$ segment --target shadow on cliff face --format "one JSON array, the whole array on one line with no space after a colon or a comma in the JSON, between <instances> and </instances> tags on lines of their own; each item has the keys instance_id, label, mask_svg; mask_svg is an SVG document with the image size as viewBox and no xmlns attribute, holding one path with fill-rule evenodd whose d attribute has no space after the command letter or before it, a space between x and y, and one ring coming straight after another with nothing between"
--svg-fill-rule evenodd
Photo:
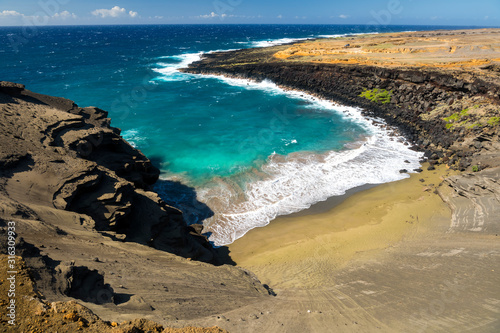
<instances>
[{"instance_id":1,"label":"shadow on cliff face","mask_svg":"<svg viewBox=\"0 0 500 333\"><path fill-rule=\"evenodd\" d=\"M182 211L184 219L188 225L197 224L201 224L204 220L213 216L214 212L205 204L197 200L197 195L195 189L179 182L167 180L158 180L154 186L154 189L167 204Z\"/></svg>"},{"instance_id":2,"label":"shadow on cliff face","mask_svg":"<svg viewBox=\"0 0 500 333\"><path fill-rule=\"evenodd\" d=\"M198 201L197 194L195 189L179 182L167 180L159 180L154 184L154 189L165 203L180 210L187 225L193 227L197 233L201 234L203 221L208 218L212 217L214 213L205 203ZM236 265L236 263L230 257L228 248L224 246L215 248L218 257L223 264ZM208 237L210 234L204 234Z\"/></svg>"},{"instance_id":3,"label":"shadow on cliff face","mask_svg":"<svg viewBox=\"0 0 500 333\"><path fill-rule=\"evenodd\" d=\"M184 220L185 220L187 225L202 224L204 220L213 216L214 212L204 203L198 201L197 194L195 189L179 182L175 181L159 179L154 185L154 191L159 194L162 200L169 205L182 211ZM161 170L161 165L166 161L160 156L150 156L149 158L153 166Z\"/></svg>"}]
</instances>

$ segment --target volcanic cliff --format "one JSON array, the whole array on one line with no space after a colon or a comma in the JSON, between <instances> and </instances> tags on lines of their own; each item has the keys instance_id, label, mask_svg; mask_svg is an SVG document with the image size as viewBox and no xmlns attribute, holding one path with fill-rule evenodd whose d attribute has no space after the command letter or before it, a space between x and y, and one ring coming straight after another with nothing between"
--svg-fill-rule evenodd
<instances>
[{"instance_id":1,"label":"volcanic cliff","mask_svg":"<svg viewBox=\"0 0 500 333\"><path fill-rule=\"evenodd\" d=\"M36 316L48 316L58 311L54 301L67 301L77 299L105 320L129 320L143 316L165 322L165 312L171 322L228 311L268 296L268 292L252 274L234 266L222 265L228 260L212 247L197 225L187 226L181 211L168 205L151 189L159 176L159 170L140 152L123 139L118 128L111 127L107 112L95 107L82 108L67 99L38 94L27 90L20 83L0 82L0 231L5 241L9 230L15 229L16 268L20 275L28 273L35 284L29 300L19 291L17 295L18 313L33 315L27 308L38 308ZM104 326L111 329L110 322L104 323L83 306L57 305L75 312L75 318L88 318L81 322L101 333ZM37 324L29 318L18 318L16 326L8 326L7 317L3 316L0 326L7 331L43 327L43 321ZM4 261L11 245L3 240L0 247ZM79 327L78 320L68 320L67 329ZM9 285L1 283L2 290Z\"/></svg>"}]
</instances>

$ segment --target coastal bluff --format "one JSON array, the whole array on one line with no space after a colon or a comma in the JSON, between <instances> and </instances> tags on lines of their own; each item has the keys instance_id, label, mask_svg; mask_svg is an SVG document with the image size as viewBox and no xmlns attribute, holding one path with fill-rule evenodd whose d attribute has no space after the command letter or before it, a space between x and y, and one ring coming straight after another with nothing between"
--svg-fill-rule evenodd
<instances>
[{"instance_id":1,"label":"coastal bluff","mask_svg":"<svg viewBox=\"0 0 500 333\"><path fill-rule=\"evenodd\" d=\"M156 327L154 331L162 332L160 325L131 323L133 319L142 317L183 327L179 321L224 312L269 296L268 292L252 274L234 266L224 265L225 260L199 232L200 226L188 226L183 218L183 212L166 204L151 188L159 176L159 170L138 150L134 148L120 136L120 130L111 126L107 112L95 107L80 107L70 100L31 92L20 84L1 81L0 86L0 226L2 258L6 263L8 230L15 229L18 278L33 286L22 288L28 295L19 290L17 298L18 326L9 326L3 315L0 325L2 331L38 329L57 332L57 313L74 313L76 317L64 321L66 329L84 327L97 332L104 332L113 328L110 321L125 320L123 332L141 332ZM7 284L1 283L2 295L6 295ZM45 324L36 320L47 316ZM75 299L85 306L74 304Z\"/></svg>"},{"instance_id":2,"label":"coastal bluff","mask_svg":"<svg viewBox=\"0 0 500 333\"><path fill-rule=\"evenodd\" d=\"M255 228L229 246L233 259L241 266L253 271L278 293L269 320L257 322L250 328L244 325L237 326L240 332L270 331L275 332L464 332L499 332L500 282L499 278L500 182L500 29L427 31L323 38L269 47L210 53L183 70L188 73L216 75L260 82L268 79L283 88L311 94L332 102L361 108L366 116L407 138L416 149L425 153L421 169L399 171L412 173L407 179L378 186L353 195L329 211L300 216L280 217L264 228ZM285 328L268 329L278 320L285 322Z\"/></svg>"},{"instance_id":3,"label":"coastal bluff","mask_svg":"<svg viewBox=\"0 0 500 333\"><path fill-rule=\"evenodd\" d=\"M383 184L352 195L326 213L280 217L264 228L256 228L226 248L213 249L196 226L187 226L180 210L168 205L152 190L160 174L148 158L121 138L119 129L111 127L107 112L94 107L82 108L63 98L37 94L16 83L0 82L0 235L7 240L9 228L15 228L16 310L18 327L9 326L5 316L0 317L0 331L85 332L289 332L459 332L466 331L499 332L500 245L498 241L500 196L499 95L496 38L489 38L490 30L424 32L325 39L266 48L211 53L185 71L200 74L214 74L254 80L271 80L284 88L300 90L347 105L362 107L365 115L407 137L426 157L421 168L404 180ZM478 57L456 39L462 37L486 45L472 49L486 56L479 61L457 60L460 55ZM0 270L0 305L5 309L9 285L7 270ZM8 266L9 243L1 243L0 266ZM228 251L237 266L227 265ZM425 46L437 57L428 59ZM374 57L391 58L388 62Z\"/></svg>"}]
</instances>

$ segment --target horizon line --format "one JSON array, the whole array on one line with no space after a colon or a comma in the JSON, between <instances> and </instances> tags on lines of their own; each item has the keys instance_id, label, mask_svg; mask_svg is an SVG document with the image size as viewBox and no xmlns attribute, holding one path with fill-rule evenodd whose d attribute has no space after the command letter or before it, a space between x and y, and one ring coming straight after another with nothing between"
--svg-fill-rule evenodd
<instances>
[{"instance_id":1,"label":"horizon line","mask_svg":"<svg viewBox=\"0 0 500 333\"><path fill-rule=\"evenodd\" d=\"M265 25L285 25L308 26L319 26L323 25L340 26L363 26L380 27L403 26L419 26L440 27L444 27L491 28L500 28L500 25L496 26L480 25L454 25L432 24L396 24L382 25L378 24L356 23L343 24L339 23L134 23L126 23L122 24L74 24L36 25L32 24L14 25L6 25L4 26L0 25L0 28L4 28L35 27L39 28L46 27L67 27L90 26L157 26L180 25L222 25L246 25L250 26Z\"/></svg>"}]
</instances>

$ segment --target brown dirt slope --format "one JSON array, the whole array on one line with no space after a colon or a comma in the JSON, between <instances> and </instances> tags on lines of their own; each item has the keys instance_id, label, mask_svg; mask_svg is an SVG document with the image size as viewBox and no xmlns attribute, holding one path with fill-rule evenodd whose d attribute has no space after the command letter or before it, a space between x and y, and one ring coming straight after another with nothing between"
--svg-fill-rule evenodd
<instances>
[{"instance_id":1,"label":"brown dirt slope","mask_svg":"<svg viewBox=\"0 0 500 333\"><path fill-rule=\"evenodd\" d=\"M500 29L480 29L474 30L439 31L431 32L388 33L372 35L351 36L327 39L320 39L293 45L273 55L277 58L292 61L309 61L319 63L333 63L356 64L401 67L428 67L444 69L463 69L480 71L485 68L498 69L493 71L492 76L497 76L500 60Z\"/></svg>"},{"instance_id":2,"label":"brown dirt slope","mask_svg":"<svg viewBox=\"0 0 500 333\"><path fill-rule=\"evenodd\" d=\"M139 333L143 332L158 333L224 333L228 331L216 327L208 328L191 327L181 328L166 328L150 320L140 319L118 323L114 322L107 322L102 320L90 310L74 301L48 303L37 290L30 276L30 270L23 261L21 257L17 257L18 267L16 276L17 284L16 310L15 325L8 324L12 317L7 317L5 310L9 303L3 296L0 300L0 328L4 333L25 332L35 333L54 332L77 332L82 331L100 333ZM7 279L6 270L2 269L0 273L0 292L2 296L7 295L10 284ZM7 256L0 255L0 267L7 267Z\"/></svg>"}]
</instances>

